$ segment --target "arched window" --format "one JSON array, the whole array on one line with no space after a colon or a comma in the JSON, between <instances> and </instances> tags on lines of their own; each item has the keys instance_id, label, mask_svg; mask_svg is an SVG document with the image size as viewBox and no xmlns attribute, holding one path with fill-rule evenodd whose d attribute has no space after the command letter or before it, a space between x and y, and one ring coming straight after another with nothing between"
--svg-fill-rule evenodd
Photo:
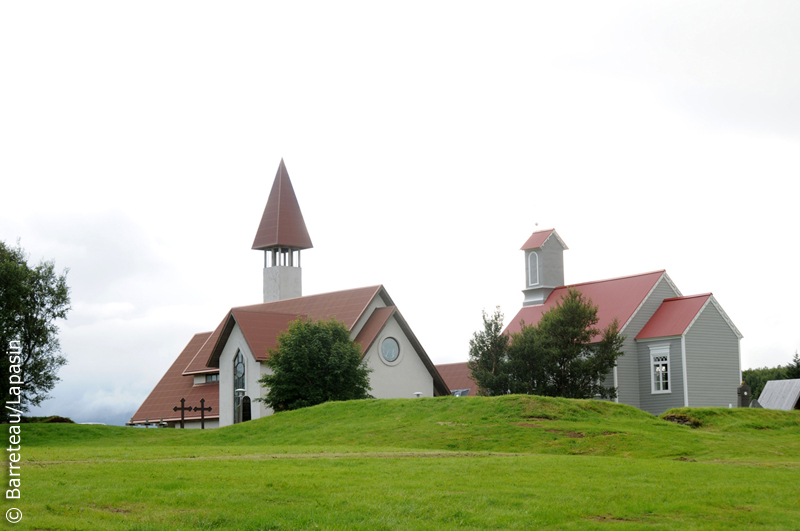
<instances>
[{"instance_id":1,"label":"arched window","mask_svg":"<svg viewBox=\"0 0 800 531\"><path fill-rule=\"evenodd\" d=\"M242 422L242 400L244 393L241 391L237 392L237 390L245 390L245 366L244 357L241 351L238 350L233 362L233 366L234 384L233 388L234 396L234 423Z\"/></svg>"},{"instance_id":2,"label":"arched window","mask_svg":"<svg viewBox=\"0 0 800 531\"><path fill-rule=\"evenodd\" d=\"M533 250L528 256L528 286L534 286L539 284L538 258L538 254Z\"/></svg>"}]
</instances>

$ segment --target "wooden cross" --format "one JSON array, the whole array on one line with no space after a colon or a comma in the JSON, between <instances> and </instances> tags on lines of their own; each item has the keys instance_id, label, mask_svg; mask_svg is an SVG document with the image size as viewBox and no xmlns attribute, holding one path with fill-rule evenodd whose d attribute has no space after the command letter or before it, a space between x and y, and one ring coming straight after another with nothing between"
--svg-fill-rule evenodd
<instances>
[{"instance_id":1,"label":"wooden cross","mask_svg":"<svg viewBox=\"0 0 800 531\"><path fill-rule=\"evenodd\" d=\"M207 407L208 408L204 407L205 400L201 399L200 401L201 405L200 407L194 407L194 412L200 411L201 413L201 429L204 429L204 415L205 411L209 411L209 413L212 409L211 406Z\"/></svg>"},{"instance_id":2,"label":"wooden cross","mask_svg":"<svg viewBox=\"0 0 800 531\"><path fill-rule=\"evenodd\" d=\"M180 410L181 412L181 420L180 425L181 429L184 429L184 412L187 411L192 411L192 407L184 407L185 399L186 398L182 398L180 401L181 403L181 407L175 406L172 411L176 411Z\"/></svg>"}]
</instances>

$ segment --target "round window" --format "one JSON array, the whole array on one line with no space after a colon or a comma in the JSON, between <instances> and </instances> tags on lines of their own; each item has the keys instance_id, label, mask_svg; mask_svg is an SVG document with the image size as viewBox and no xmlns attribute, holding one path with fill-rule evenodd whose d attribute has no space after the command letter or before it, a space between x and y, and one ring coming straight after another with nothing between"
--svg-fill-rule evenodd
<instances>
[{"instance_id":1,"label":"round window","mask_svg":"<svg viewBox=\"0 0 800 531\"><path fill-rule=\"evenodd\" d=\"M394 338L388 337L384 339L381 345L381 354L384 359L388 362L393 362L397 360L399 353L399 344Z\"/></svg>"}]
</instances>

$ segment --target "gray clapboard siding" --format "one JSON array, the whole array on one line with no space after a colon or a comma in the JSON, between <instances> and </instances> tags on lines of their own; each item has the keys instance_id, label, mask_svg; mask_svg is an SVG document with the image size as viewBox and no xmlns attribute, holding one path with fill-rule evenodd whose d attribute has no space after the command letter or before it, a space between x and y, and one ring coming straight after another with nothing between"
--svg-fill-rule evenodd
<instances>
[{"instance_id":1,"label":"gray clapboard siding","mask_svg":"<svg viewBox=\"0 0 800 531\"><path fill-rule=\"evenodd\" d=\"M680 336L671 338L657 339L637 342L640 373L640 409L658 415L669 409L684 406L684 395L682 353ZM668 373L670 392L653 394L652 390L650 346L669 344L669 373Z\"/></svg>"},{"instance_id":2,"label":"gray clapboard siding","mask_svg":"<svg viewBox=\"0 0 800 531\"><path fill-rule=\"evenodd\" d=\"M730 404L737 405L737 389L740 383L739 339L712 302L708 303L685 335L689 402L689 407L726 407Z\"/></svg>"},{"instance_id":3,"label":"gray clapboard siding","mask_svg":"<svg viewBox=\"0 0 800 531\"><path fill-rule=\"evenodd\" d=\"M617 360L617 374L618 396L619 402L641 408L641 393L649 390L649 372L645 389L640 392L640 387L646 383L640 379L638 347L634 339L665 299L680 296L662 275L652 292L630 322L624 329L623 333L626 337L623 347L623 355ZM624 326L625 322L619 325Z\"/></svg>"}]
</instances>

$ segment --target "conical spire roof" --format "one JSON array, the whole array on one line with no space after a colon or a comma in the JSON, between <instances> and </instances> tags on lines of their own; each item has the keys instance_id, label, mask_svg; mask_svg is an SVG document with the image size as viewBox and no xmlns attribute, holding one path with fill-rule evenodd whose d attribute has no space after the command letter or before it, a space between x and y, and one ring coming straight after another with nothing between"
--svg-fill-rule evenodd
<instances>
[{"instance_id":1,"label":"conical spire roof","mask_svg":"<svg viewBox=\"0 0 800 531\"><path fill-rule=\"evenodd\" d=\"M307 249L313 247L283 159L282 158L273 183L272 189L251 249L264 250L275 247L283 247L295 249Z\"/></svg>"}]
</instances>

